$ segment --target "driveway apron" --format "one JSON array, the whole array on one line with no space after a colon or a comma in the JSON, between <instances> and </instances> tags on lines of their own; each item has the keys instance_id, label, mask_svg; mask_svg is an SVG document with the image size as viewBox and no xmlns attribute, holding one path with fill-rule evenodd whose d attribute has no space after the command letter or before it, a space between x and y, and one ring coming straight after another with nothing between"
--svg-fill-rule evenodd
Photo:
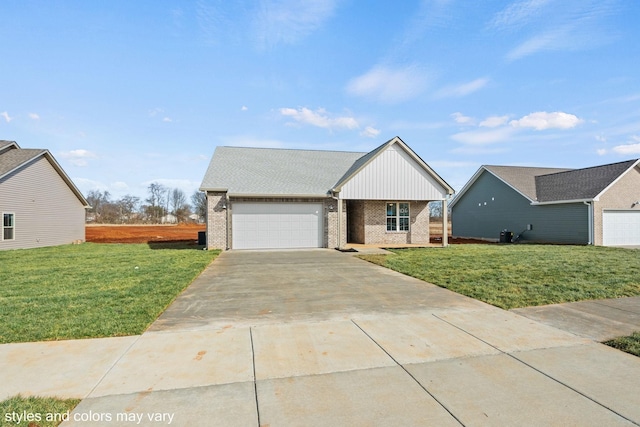
<instances>
[{"instance_id":1,"label":"driveway apron","mask_svg":"<svg viewBox=\"0 0 640 427\"><path fill-rule=\"evenodd\" d=\"M477 425L640 425L640 360L590 340L477 301L330 249L294 251L232 251L222 253L126 352L104 373L63 425L177 425L264 426Z\"/></svg>"}]
</instances>

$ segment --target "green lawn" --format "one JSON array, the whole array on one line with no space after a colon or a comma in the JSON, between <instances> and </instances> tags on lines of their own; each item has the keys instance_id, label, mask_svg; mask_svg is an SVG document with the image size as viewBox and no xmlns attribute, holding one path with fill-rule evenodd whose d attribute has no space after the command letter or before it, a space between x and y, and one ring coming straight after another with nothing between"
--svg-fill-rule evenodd
<instances>
[{"instance_id":1,"label":"green lawn","mask_svg":"<svg viewBox=\"0 0 640 427\"><path fill-rule=\"evenodd\" d=\"M28 397L16 396L0 402L0 426L25 426L54 427L59 425L61 421L68 417L68 412L72 410L80 401L80 399L61 399L37 397Z\"/></svg>"},{"instance_id":2,"label":"green lawn","mask_svg":"<svg viewBox=\"0 0 640 427\"><path fill-rule=\"evenodd\" d=\"M605 344L636 356L640 357L640 331L638 332L634 332L631 336L620 337L604 342Z\"/></svg>"},{"instance_id":3,"label":"green lawn","mask_svg":"<svg viewBox=\"0 0 640 427\"><path fill-rule=\"evenodd\" d=\"M587 246L535 245L524 244L514 245L470 245L452 245L447 248L426 248L393 250L394 255L363 255L359 257L369 261L505 309L574 301L640 295L640 251L624 249Z\"/></svg>"},{"instance_id":4,"label":"green lawn","mask_svg":"<svg viewBox=\"0 0 640 427\"><path fill-rule=\"evenodd\" d=\"M175 298L220 252L198 250L198 246L190 246L171 244L101 244L85 243L80 245L73 245L23 250L0 251L0 343L20 342L132 335L142 333Z\"/></svg>"}]
</instances>

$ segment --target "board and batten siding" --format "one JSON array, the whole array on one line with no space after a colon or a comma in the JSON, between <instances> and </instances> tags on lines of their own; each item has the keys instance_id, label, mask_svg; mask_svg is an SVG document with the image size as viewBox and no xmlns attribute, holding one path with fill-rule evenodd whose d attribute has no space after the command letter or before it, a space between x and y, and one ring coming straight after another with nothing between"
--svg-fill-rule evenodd
<instances>
[{"instance_id":1,"label":"board and batten siding","mask_svg":"<svg viewBox=\"0 0 640 427\"><path fill-rule=\"evenodd\" d=\"M448 192L406 152L399 146L391 145L376 157L345 184L339 194L340 199L363 200L443 200Z\"/></svg>"},{"instance_id":2,"label":"board and batten siding","mask_svg":"<svg viewBox=\"0 0 640 427\"><path fill-rule=\"evenodd\" d=\"M501 230L506 229L514 233L514 237L526 230L528 224L533 224L533 230L524 232L520 239L526 241L583 244L589 243L589 216L588 206L580 203L545 205L531 205L530 201L490 173L485 171L479 177L452 207L452 235L458 237L490 239L499 240Z\"/></svg>"},{"instance_id":3,"label":"board and batten siding","mask_svg":"<svg viewBox=\"0 0 640 427\"><path fill-rule=\"evenodd\" d=\"M15 213L15 240L0 240L0 250L7 249L29 248L67 244L80 240L85 241L85 209L81 202L45 157L41 156L0 180L0 212Z\"/></svg>"}]
</instances>

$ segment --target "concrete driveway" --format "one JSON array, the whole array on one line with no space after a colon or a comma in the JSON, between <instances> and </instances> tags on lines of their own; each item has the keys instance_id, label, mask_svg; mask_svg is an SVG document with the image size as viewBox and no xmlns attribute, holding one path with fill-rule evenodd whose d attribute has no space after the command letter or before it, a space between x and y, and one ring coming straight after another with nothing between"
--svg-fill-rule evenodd
<instances>
[{"instance_id":1,"label":"concrete driveway","mask_svg":"<svg viewBox=\"0 0 640 427\"><path fill-rule=\"evenodd\" d=\"M486 425L640 425L640 360L587 339L487 305L332 250L225 252L180 296L146 333L136 338L101 340L102 376L95 367L84 389L65 389L62 380L57 394L85 397L64 426L185 425L256 426ZM39 348L47 354L39 342L0 349L0 361L21 355L20 364L43 370L31 363ZM51 357L45 365L49 372L57 372L57 359ZM20 377L20 369L10 371L8 384ZM72 357L74 342L68 342L66 364ZM67 367L70 376L82 374Z\"/></svg>"}]
</instances>

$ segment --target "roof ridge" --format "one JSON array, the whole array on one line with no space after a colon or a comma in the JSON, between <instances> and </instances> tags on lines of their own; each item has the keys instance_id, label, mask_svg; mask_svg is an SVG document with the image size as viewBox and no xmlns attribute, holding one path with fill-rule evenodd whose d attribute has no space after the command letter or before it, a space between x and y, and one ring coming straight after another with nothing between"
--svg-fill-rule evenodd
<instances>
[{"instance_id":1,"label":"roof ridge","mask_svg":"<svg viewBox=\"0 0 640 427\"><path fill-rule=\"evenodd\" d=\"M335 150L308 149L286 148L256 147L232 146L218 146L222 148L245 149L268 150L291 151L300 151L317 152L321 152L325 153L329 152L338 153L354 153L365 154L370 153L365 151L357 151Z\"/></svg>"},{"instance_id":2,"label":"roof ridge","mask_svg":"<svg viewBox=\"0 0 640 427\"><path fill-rule=\"evenodd\" d=\"M640 160L640 159L633 159L629 160L599 165L586 167L582 168L572 169L565 171L561 172L557 172L549 174L542 175L542 176L559 174L573 172L582 171L586 171L586 170L599 168L608 167L616 165L620 165L626 163L632 163L637 161Z\"/></svg>"}]
</instances>

